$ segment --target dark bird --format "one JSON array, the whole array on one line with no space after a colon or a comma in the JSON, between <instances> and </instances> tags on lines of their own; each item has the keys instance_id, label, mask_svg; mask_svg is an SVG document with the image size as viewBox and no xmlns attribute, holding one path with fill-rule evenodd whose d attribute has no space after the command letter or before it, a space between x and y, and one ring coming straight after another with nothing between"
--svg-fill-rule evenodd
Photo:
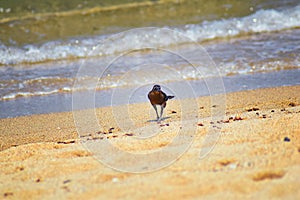
<instances>
[{"instance_id":1,"label":"dark bird","mask_svg":"<svg viewBox=\"0 0 300 200\"><path fill-rule=\"evenodd\" d=\"M152 89L148 94L148 99L149 97L150 102L155 110L157 115L157 121L160 121L163 114L163 110L166 106L166 103L168 99L171 99L175 97L173 96L169 96L164 93L161 89L160 85L154 85ZM157 106L158 105L162 106L161 107L160 117L158 114L157 107Z\"/></svg>"}]
</instances>

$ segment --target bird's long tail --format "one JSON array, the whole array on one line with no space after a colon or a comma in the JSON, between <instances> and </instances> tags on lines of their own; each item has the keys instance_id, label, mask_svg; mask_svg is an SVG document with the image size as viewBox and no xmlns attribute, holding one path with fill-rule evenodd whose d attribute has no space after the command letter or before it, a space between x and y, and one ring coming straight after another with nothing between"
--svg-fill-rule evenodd
<instances>
[{"instance_id":1,"label":"bird's long tail","mask_svg":"<svg viewBox=\"0 0 300 200\"><path fill-rule=\"evenodd\" d=\"M167 96L167 100L170 99L174 98L176 96Z\"/></svg>"}]
</instances>

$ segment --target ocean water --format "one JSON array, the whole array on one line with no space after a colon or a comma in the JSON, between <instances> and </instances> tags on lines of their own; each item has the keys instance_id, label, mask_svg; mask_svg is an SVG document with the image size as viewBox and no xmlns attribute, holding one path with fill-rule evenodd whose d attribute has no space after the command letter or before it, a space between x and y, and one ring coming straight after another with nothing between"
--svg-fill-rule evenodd
<instances>
[{"instance_id":1,"label":"ocean water","mask_svg":"<svg viewBox=\"0 0 300 200\"><path fill-rule=\"evenodd\" d=\"M0 1L0 118L41 113L71 110L71 94L76 91L95 90L101 102L97 106L109 105L110 92L116 88L144 88L143 92L150 88L152 83L171 84L187 81L193 82L197 95L208 95L204 92L197 91L196 82L200 84L207 79L224 80L224 91L234 91L264 87L299 84L300 76L300 3L296 0L275 0L240 1L236 0L186 1L159 0L155 1L135 1L131 0L103 1L53 1L11 0L13 1ZM137 102L148 100L142 94L138 94ZM235 81L240 83L248 79L248 84L239 84Z\"/></svg>"}]
</instances>

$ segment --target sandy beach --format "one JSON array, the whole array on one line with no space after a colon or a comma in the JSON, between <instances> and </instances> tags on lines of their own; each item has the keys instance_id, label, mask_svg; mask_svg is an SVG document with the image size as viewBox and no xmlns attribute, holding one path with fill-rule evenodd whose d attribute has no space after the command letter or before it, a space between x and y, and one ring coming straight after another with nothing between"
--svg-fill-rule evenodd
<instances>
[{"instance_id":1,"label":"sandy beach","mask_svg":"<svg viewBox=\"0 0 300 200\"><path fill-rule=\"evenodd\" d=\"M101 0L68 0L20 1L0 1L0 185L0 199L184 199L300 199L300 61L299 57L300 37L300 0L264 0L260 1L194 0ZM176 97L167 102L162 122L156 122L156 113L146 97L154 84L159 84L167 95Z\"/></svg>"},{"instance_id":2,"label":"sandy beach","mask_svg":"<svg viewBox=\"0 0 300 200\"><path fill-rule=\"evenodd\" d=\"M159 124L152 122L148 115L154 111L149 103L145 103L129 106L130 113L136 127L141 128L150 124L159 127L161 133L149 141L134 141L135 132L122 131L118 123L122 116L117 123L110 107L98 108L96 112L102 129L97 132L79 136L75 126L72 112L25 116L14 118L0 119L0 174L0 199L197 199L201 198L210 199L295 199L300 196L300 86L281 87L238 92L226 94L226 109L224 118L218 121L210 120L211 109L217 108L221 105L210 105L210 97L202 97L197 100L199 107L192 109L191 119L194 113L198 114L197 122L192 125L196 127L193 143L186 153L171 165L160 170L153 172L139 174L119 172L104 165L93 157L93 153L84 148L80 141L96 140L100 141L106 138L120 148L134 152L155 150L168 144L169 140L180 126L181 116L181 103L186 103L193 100L173 100L169 102L165 112L166 119ZM220 136L212 152L202 159L198 158L207 132L211 127L220 130Z\"/></svg>"}]
</instances>

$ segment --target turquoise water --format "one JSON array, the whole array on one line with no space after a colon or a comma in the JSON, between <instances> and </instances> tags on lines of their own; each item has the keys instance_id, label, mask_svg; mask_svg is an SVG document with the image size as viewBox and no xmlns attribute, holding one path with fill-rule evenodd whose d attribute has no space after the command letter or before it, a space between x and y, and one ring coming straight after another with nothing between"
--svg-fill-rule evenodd
<instances>
[{"instance_id":1,"label":"turquoise water","mask_svg":"<svg viewBox=\"0 0 300 200\"><path fill-rule=\"evenodd\" d=\"M115 88L137 87L151 84L155 82L166 83L185 81L202 81L207 78L222 78L248 76L294 70L296 73L300 67L300 4L297 0L278 1L263 0L257 1L216 1L129 1L78 1L28 1L0 1L0 109L3 117L15 116L25 114L40 113L43 107L38 104L37 98L42 98L45 104L58 94L57 102L64 95L69 95L75 90L82 91L93 88L91 84L95 79L99 80L96 88L98 92L105 91ZM82 87L73 88L77 73L84 64L104 72L101 77L91 74L82 78ZM15 111L10 114L8 108L19 107L27 101L26 111L20 113ZM204 55L213 61L214 66L206 65ZM276 80L276 86L288 84L281 79ZM193 66L179 55L187 55L188 59L193 61ZM54 107L46 112L61 111L60 107ZM296 75L289 84L299 84ZM153 71L152 66L163 66ZM226 91L232 91L229 83ZM170 70L180 74L180 76L170 72ZM152 75L159 71L159 76ZM268 86L275 86L270 81ZM197 53L200 48L203 54Z\"/></svg>"}]
</instances>

